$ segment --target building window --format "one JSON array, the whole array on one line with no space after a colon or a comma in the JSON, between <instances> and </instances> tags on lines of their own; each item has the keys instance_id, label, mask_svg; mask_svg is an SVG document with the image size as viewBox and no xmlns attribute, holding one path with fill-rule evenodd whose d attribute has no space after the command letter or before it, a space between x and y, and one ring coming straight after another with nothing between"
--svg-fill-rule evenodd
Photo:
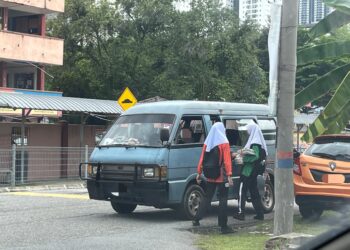
<instances>
[{"instance_id":1,"label":"building window","mask_svg":"<svg viewBox=\"0 0 350 250\"><path fill-rule=\"evenodd\" d=\"M21 73L19 74L15 74L15 77L14 88L30 89L34 89L34 74L32 73L27 74Z\"/></svg>"},{"instance_id":2,"label":"building window","mask_svg":"<svg viewBox=\"0 0 350 250\"><path fill-rule=\"evenodd\" d=\"M31 16L10 16L10 30L13 31L21 33L26 33L38 35L40 34L40 19L38 15L35 15Z\"/></svg>"},{"instance_id":3,"label":"building window","mask_svg":"<svg viewBox=\"0 0 350 250\"><path fill-rule=\"evenodd\" d=\"M21 127L13 127L12 129L11 138L11 142L12 146L14 144L18 146L21 146ZM26 126L24 136L24 146L27 146L28 144L28 134L29 130Z\"/></svg>"},{"instance_id":4,"label":"building window","mask_svg":"<svg viewBox=\"0 0 350 250\"><path fill-rule=\"evenodd\" d=\"M0 7L0 30L4 29L3 28L2 25L3 27L3 8Z\"/></svg>"}]
</instances>

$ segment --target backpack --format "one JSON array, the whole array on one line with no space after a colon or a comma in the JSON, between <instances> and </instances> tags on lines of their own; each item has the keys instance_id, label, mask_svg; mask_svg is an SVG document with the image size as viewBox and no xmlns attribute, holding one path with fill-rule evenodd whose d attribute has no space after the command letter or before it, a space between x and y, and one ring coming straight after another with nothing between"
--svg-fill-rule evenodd
<instances>
[{"instance_id":1,"label":"backpack","mask_svg":"<svg viewBox=\"0 0 350 250\"><path fill-rule=\"evenodd\" d=\"M255 144L253 145L257 145L259 148L259 158L255 163L255 168L256 172L258 175L262 175L265 172L266 168L266 154L265 150L260 146L262 145Z\"/></svg>"},{"instance_id":2,"label":"backpack","mask_svg":"<svg viewBox=\"0 0 350 250\"><path fill-rule=\"evenodd\" d=\"M215 147L210 150L212 151L207 152L205 151L203 159L203 164L202 162L204 176L208 178L215 179L219 177L220 175L221 164L220 161L220 153L219 148L220 147L216 146Z\"/></svg>"}]
</instances>

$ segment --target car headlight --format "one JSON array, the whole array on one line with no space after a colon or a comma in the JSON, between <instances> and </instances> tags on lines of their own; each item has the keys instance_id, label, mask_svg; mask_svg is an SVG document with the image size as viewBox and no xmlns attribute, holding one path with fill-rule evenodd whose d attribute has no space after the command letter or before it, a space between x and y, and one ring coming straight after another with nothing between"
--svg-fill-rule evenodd
<instances>
[{"instance_id":1,"label":"car headlight","mask_svg":"<svg viewBox=\"0 0 350 250\"><path fill-rule=\"evenodd\" d=\"M147 178L153 178L155 175L154 168L143 168L143 176Z\"/></svg>"}]
</instances>

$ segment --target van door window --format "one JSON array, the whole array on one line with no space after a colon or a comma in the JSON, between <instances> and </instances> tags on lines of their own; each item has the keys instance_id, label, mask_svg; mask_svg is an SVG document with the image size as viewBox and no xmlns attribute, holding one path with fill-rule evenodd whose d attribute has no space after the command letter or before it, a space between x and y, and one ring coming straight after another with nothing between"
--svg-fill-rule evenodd
<instances>
[{"instance_id":1,"label":"van door window","mask_svg":"<svg viewBox=\"0 0 350 250\"><path fill-rule=\"evenodd\" d=\"M181 119L180 123L174 142L176 144L180 144L199 143L203 143L205 139L205 135L203 123L203 120L201 116L185 116Z\"/></svg>"},{"instance_id":2,"label":"van door window","mask_svg":"<svg viewBox=\"0 0 350 250\"><path fill-rule=\"evenodd\" d=\"M226 134L229 141L230 146L234 146L243 147L246 143L248 139L248 134L245 126L249 124L254 123L254 119L248 119L244 118L246 119L224 119L224 123L226 130Z\"/></svg>"},{"instance_id":3,"label":"van door window","mask_svg":"<svg viewBox=\"0 0 350 250\"><path fill-rule=\"evenodd\" d=\"M259 119L258 122L258 124L261 129L265 139L266 143L273 143L274 145L276 138L276 124L274 120L275 119Z\"/></svg>"}]
</instances>

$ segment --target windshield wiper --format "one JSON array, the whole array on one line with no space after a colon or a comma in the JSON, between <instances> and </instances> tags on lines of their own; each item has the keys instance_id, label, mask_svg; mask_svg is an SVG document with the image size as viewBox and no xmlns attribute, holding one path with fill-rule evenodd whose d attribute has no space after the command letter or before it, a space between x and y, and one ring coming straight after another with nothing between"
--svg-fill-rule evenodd
<instances>
[{"instance_id":1,"label":"windshield wiper","mask_svg":"<svg viewBox=\"0 0 350 250\"><path fill-rule=\"evenodd\" d=\"M107 145L100 145L98 146L99 148L104 147L117 147L134 148L138 147L155 148L163 147L166 145L154 145L138 144L109 144Z\"/></svg>"},{"instance_id":2,"label":"windshield wiper","mask_svg":"<svg viewBox=\"0 0 350 250\"><path fill-rule=\"evenodd\" d=\"M116 143L118 144L114 144L102 145L98 145L99 148L104 147L126 147L131 145L126 144L122 144Z\"/></svg>"},{"instance_id":3,"label":"windshield wiper","mask_svg":"<svg viewBox=\"0 0 350 250\"><path fill-rule=\"evenodd\" d=\"M312 153L312 155L318 156L322 158L329 158L333 160L336 160L336 156L331 154L326 153L316 152L317 153Z\"/></svg>"},{"instance_id":4,"label":"windshield wiper","mask_svg":"<svg viewBox=\"0 0 350 250\"><path fill-rule=\"evenodd\" d=\"M350 154L338 154L335 156L337 160L350 161Z\"/></svg>"}]
</instances>

